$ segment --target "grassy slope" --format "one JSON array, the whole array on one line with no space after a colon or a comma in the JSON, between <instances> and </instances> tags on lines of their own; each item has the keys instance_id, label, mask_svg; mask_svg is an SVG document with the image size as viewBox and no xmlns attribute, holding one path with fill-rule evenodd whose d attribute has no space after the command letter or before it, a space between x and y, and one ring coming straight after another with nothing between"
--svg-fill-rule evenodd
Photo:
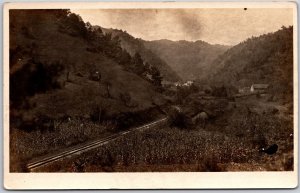
<instances>
[{"instance_id":1,"label":"grassy slope","mask_svg":"<svg viewBox=\"0 0 300 193\"><path fill-rule=\"evenodd\" d=\"M155 101L161 101L162 97L156 92L154 87L148 82L136 75L123 70L119 65L105 55L97 54L86 51L88 44L86 40L80 37L72 36L58 31L59 26L59 21L49 15L38 15L31 16L27 13L23 13L23 15L19 14L13 22L14 28L11 32L10 37L10 48L14 49L18 46L24 48L32 45L36 48L34 55L41 63L51 64L57 61L63 64L68 69L70 69L70 82L66 82L64 87L61 89L49 91L46 93L38 94L31 98L31 103L36 106L30 110L34 113L37 112L50 115L68 114L71 116L83 116L87 115L91 107L99 104L103 104L111 114L123 111L133 111L145 109L151 107L154 97L159 99ZM120 93L129 93L132 99L138 106L130 108L124 105L120 98ZM102 77L101 85L97 82L88 80L89 72L101 71ZM103 97L106 92L105 86L107 82L111 84L111 92L112 98ZM24 26L29 28L30 33L35 38L27 38L21 31ZM66 70L60 77L60 81L66 81ZM83 77L76 76L77 73L81 73ZM31 57L24 54L22 57ZM10 64L16 66L18 64Z\"/></svg>"}]
</instances>

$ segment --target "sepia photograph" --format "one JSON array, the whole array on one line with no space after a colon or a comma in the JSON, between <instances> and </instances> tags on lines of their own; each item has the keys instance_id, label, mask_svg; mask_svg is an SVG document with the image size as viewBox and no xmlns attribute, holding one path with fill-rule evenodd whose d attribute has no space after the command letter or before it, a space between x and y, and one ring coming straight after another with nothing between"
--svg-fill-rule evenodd
<instances>
[{"instance_id":1,"label":"sepia photograph","mask_svg":"<svg viewBox=\"0 0 300 193\"><path fill-rule=\"evenodd\" d=\"M141 174L218 174L226 175L242 172L264 174L271 172L294 174L291 183L295 182L297 170L297 137L298 97L296 4L290 3L250 4L220 4L216 6L206 6L212 4L174 3L129 3L117 4L101 3L97 6L83 6L79 3L74 6L47 6L39 4L28 6L16 3L7 5L3 24L6 30L4 66L6 77L4 85L8 92L4 101L5 141L8 162L4 167L10 175L48 174L52 175L66 173L79 175L92 174L130 175Z\"/></svg>"}]
</instances>

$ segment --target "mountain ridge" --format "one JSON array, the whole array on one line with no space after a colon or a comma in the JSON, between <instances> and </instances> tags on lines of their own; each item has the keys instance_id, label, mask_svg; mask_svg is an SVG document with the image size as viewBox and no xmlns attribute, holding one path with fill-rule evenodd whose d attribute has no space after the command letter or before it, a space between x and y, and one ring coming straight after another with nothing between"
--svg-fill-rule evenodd
<instances>
[{"instance_id":1,"label":"mountain ridge","mask_svg":"<svg viewBox=\"0 0 300 193\"><path fill-rule=\"evenodd\" d=\"M228 85L232 85L236 87L250 87L252 84L263 83L272 85L271 92L276 95L281 95L280 98L289 98L290 101L293 95L293 72L293 26L285 27L283 26L280 30L259 36L250 38L227 50L224 54L219 56L213 63L214 66L218 66L218 70L211 74L209 78L211 82Z\"/></svg>"},{"instance_id":2,"label":"mountain ridge","mask_svg":"<svg viewBox=\"0 0 300 193\"><path fill-rule=\"evenodd\" d=\"M173 69L163 60L156 54L152 52L152 50L146 48L143 43L144 40L137 38L134 37L125 31L116 29L108 28L100 28L106 33L111 33L113 37L117 37L121 40L121 44L122 48L129 52L132 57L135 53L139 53L143 59L158 68L160 71L164 80L170 81L174 82L182 80L181 79Z\"/></svg>"},{"instance_id":3,"label":"mountain ridge","mask_svg":"<svg viewBox=\"0 0 300 193\"><path fill-rule=\"evenodd\" d=\"M184 40L175 41L163 39L164 40L143 41L145 47L151 50L160 57L164 60L179 74L181 78L185 80L198 79L204 79L210 74L213 69L210 65L215 58L226 51L230 46L218 45L212 45L202 40L198 40L193 42Z\"/></svg>"}]
</instances>

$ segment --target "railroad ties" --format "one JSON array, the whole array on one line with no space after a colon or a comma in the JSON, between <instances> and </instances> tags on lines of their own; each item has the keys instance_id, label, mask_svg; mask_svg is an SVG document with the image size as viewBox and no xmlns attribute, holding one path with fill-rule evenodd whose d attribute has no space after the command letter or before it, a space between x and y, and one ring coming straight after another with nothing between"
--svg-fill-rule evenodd
<instances>
[{"instance_id":1,"label":"railroad ties","mask_svg":"<svg viewBox=\"0 0 300 193\"><path fill-rule=\"evenodd\" d=\"M29 171L33 171L33 170L46 165L54 162L64 158L68 156L71 156L76 154L80 154L89 150L94 149L98 147L106 144L116 139L129 133L130 133L134 132L138 130L142 131L153 127L166 122L167 118L162 118L162 119L152 122L148 124L125 131L123 131L113 135L107 137L82 144L67 149L63 151L62 152L44 156L39 158L37 158L29 162L26 166L27 170Z\"/></svg>"}]
</instances>

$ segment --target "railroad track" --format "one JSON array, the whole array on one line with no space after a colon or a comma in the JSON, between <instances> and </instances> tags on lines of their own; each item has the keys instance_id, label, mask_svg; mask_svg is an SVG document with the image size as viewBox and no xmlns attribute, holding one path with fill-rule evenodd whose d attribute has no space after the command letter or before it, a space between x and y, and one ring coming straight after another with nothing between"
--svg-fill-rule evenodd
<instances>
[{"instance_id":1,"label":"railroad track","mask_svg":"<svg viewBox=\"0 0 300 193\"><path fill-rule=\"evenodd\" d=\"M46 165L71 155L78 154L98 147L106 144L120 137L138 130L143 130L148 129L151 127L153 127L165 122L166 122L167 118L162 118L162 119L152 122L148 124L125 131L120 132L116 134L100 139L73 147L69 148L66 150L59 153L53 154L38 158L29 162L26 166L26 168L30 171Z\"/></svg>"}]
</instances>

